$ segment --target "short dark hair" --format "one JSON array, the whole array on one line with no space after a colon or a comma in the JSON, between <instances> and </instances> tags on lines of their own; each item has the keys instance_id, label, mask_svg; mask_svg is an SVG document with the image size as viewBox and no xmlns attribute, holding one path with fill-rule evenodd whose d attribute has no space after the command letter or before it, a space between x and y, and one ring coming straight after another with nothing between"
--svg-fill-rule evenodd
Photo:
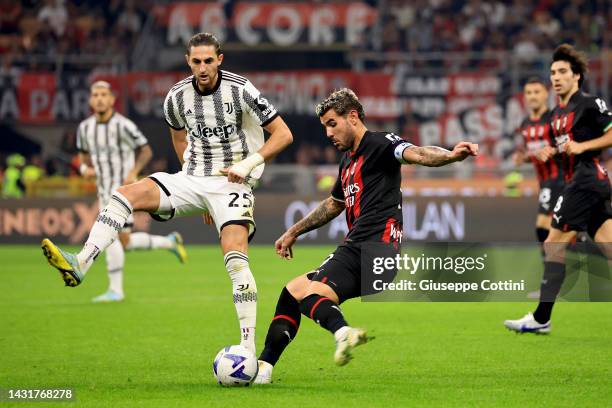
<instances>
[{"instance_id":1,"label":"short dark hair","mask_svg":"<svg viewBox=\"0 0 612 408\"><path fill-rule=\"evenodd\" d=\"M347 88L342 88L331 93L325 100L318 104L315 110L318 116L321 117L332 108L339 115L343 116L347 114L352 110L356 110L359 118L362 122L365 121L365 115L363 107L359 101L354 91Z\"/></svg>"},{"instance_id":2,"label":"short dark hair","mask_svg":"<svg viewBox=\"0 0 612 408\"><path fill-rule=\"evenodd\" d=\"M545 88L547 87L547 83L542 77L536 76L530 76L532 77L528 77L524 84L524 86L530 84L540 84L544 86Z\"/></svg>"},{"instance_id":3,"label":"short dark hair","mask_svg":"<svg viewBox=\"0 0 612 408\"><path fill-rule=\"evenodd\" d=\"M187 54L190 54L191 47L195 47L203 45L211 45L215 47L215 51L217 56L221 54L222 52L219 40L215 36L214 34L210 33L198 33L193 36L190 40L187 45Z\"/></svg>"},{"instance_id":4,"label":"short dark hair","mask_svg":"<svg viewBox=\"0 0 612 408\"><path fill-rule=\"evenodd\" d=\"M585 54L575 49L572 45L565 43L557 47L553 54L552 62L561 61L569 62L572 72L575 74L580 74L580 78L578 82L578 86L581 87L588 72L588 59Z\"/></svg>"}]
</instances>

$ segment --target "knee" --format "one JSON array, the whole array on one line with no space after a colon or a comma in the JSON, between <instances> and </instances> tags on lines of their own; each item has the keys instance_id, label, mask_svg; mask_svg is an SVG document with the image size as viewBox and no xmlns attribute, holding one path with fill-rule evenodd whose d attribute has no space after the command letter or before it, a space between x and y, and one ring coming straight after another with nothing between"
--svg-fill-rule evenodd
<instances>
[{"instance_id":1,"label":"knee","mask_svg":"<svg viewBox=\"0 0 612 408\"><path fill-rule=\"evenodd\" d=\"M130 240L130 234L126 233L120 233L119 236L119 240L124 250L128 247Z\"/></svg>"}]
</instances>

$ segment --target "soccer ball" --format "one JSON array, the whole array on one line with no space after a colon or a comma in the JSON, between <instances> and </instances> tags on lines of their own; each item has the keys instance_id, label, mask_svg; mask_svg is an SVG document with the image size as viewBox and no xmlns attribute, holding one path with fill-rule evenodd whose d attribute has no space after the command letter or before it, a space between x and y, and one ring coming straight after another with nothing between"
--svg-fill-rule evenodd
<instances>
[{"instance_id":1,"label":"soccer ball","mask_svg":"<svg viewBox=\"0 0 612 408\"><path fill-rule=\"evenodd\" d=\"M243 386L249 386L253 381L257 375L258 371L258 362L256 356L246 348L240 345L227 346L220 350L213 362L213 374L220 385L228 387Z\"/></svg>"}]
</instances>

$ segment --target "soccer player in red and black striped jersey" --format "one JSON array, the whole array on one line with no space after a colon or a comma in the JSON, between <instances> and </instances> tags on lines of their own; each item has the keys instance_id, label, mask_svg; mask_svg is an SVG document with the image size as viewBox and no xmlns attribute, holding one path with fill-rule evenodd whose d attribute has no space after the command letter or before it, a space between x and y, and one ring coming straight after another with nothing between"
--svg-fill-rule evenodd
<instances>
[{"instance_id":1,"label":"soccer player in red and black striped jersey","mask_svg":"<svg viewBox=\"0 0 612 408\"><path fill-rule=\"evenodd\" d=\"M529 313L520 320L506 320L504 324L509 329L520 332L549 333L551 329L550 320L553 306L565 277L565 253L567 245L576 237L577 232L586 231L599 245L604 255L610 260L611 256L608 243L612 242L612 210L610 199L612 191L606 170L598 162L602 150L612 146L612 115L603 99L589 95L581 91L587 69L587 60L585 56L570 45L564 44L555 49L550 70L550 75L554 90L559 98L559 103L552 112L550 125L558 148L546 148L549 157L561 152L565 176L566 184L553 209L552 223L550 232L544 246L546 254L544 274L540 290L540 302L534 313Z\"/></svg>"},{"instance_id":2,"label":"soccer player in red and black striped jersey","mask_svg":"<svg viewBox=\"0 0 612 408\"><path fill-rule=\"evenodd\" d=\"M383 243L382 247L398 249L402 239L401 184L400 166L406 163L439 166L462 160L477 153L478 146L467 142L460 142L450 151L434 146L422 147L415 146L390 133L368 131L364 123L365 117L363 108L354 92L348 89L342 89L334 92L317 107L317 113L328 137L337 149L346 152L341 160L338 177L330 197L323 201L317 208L286 231L275 243L276 251L280 256L290 258L292 254L291 249L298 237L329 222L345 210L349 231L343 243L315 271L299 276L288 283L283 289L277 304L275 315L268 331L264 350L260 356L260 368L256 383L271 383L272 368L290 341L296 336L302 313L335 335L336 342L335 363L344 366L351 358L351 351L355 346L365 343L368 339L365 331L348 325L339 307L342 302L366 294L361 285L361 256L371 243Z\"/></svg>"},{"instance_id":3,"label":"soccer player in red and black striped jersey","mask_svg":"<svg viewBox=\"0 0 612 408\"><path fill-rule=\"evenodd\" d=\"M524 97L529 113L518 129L521 139L519 146L514 155L514 161L518 164L529 162L533 164L540 187L538 215L536 219L536 235L540 243L544 242L550 229L552 208L563 188L564 180L560 154L550 158L544 156L545 161L541 160L540 152L547 147L556 147L550 125L550 112L547 105L548 95L547 87L543 80L537 77L533 77L528 79L524 86Z\"/></svg>"}]
</instances>

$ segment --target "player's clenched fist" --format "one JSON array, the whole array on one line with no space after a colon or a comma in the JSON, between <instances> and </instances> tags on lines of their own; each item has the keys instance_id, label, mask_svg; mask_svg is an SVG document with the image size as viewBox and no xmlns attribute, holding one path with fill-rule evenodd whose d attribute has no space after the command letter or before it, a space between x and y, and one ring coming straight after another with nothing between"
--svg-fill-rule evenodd
<instances>
[{"instance_id":1,"label":"player's clenched fist","mask_svg":"<svg viewBox=\"0 0 612 408\"><path fill-rule=\"evenodd\" d=\"M290 232L285 232L275 243L275 248L277 253L281 258L288 259L292 259L293 255L292 248L297 239L294 235L289 233Z\"/></svg>"},{"instance_id":2,"label":"player's clenched fist","mask_svg":"<svg viewBox=\"0 0 612 408\"><path fill-rule=\"evenodd\" d=\"M461 161L470 156L476 156L478 153L478 144L462 141L457 144L453 149L450 155L457 160L455 161Z\"/></svg>"}]
</instances>

